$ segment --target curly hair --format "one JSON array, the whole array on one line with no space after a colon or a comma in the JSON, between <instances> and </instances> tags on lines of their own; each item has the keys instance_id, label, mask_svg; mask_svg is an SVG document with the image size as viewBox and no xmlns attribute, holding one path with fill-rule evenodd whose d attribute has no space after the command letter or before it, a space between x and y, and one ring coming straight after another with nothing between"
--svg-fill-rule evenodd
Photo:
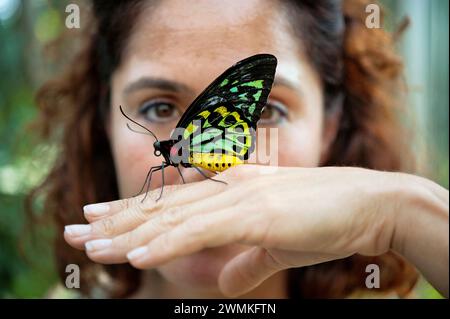
<instances>
[{"instance_id":1,"label":"curly hair","mask_svg":"<svg viewBox=\"0 0 450 319\"><path fill-rule=\"evenodd\" d=\"M71 248L65 242L63 236L64 225L85 222L80 207L88 203L116 200L119 196L112 154L105 129L105 116L109 109L109 79L115 68L120 64L122 51L144 0L113 1L94 0L91 23L82 34L82 44L75 56L76 63L69 64L63 74L45 83L39 91L36 98L40 116L36 122L44 140L57 142L61 149L58 159L45 181L31 192L27 198L27 207L31 212L33 200L40 192L45 195L45 214L52 219L56 228L55 250L59 274L64 278L66 264L73 263L79 264L82 272L81 286L83 294L90 295L97 289L103 289L106 295L112 297L128 297L140 287L140 271L128 265L98 265L89 260L84 253ZM414 166L406 141L407 133L398 116L406 111L397 93L402 91L402 60L395 52L394 37L383 29L370 29L365 26L365 7L374 1L358 0L282 0L289 8L291 23L307 56L319 75L324 89L326 116L338 112L341 118L336 138L331 146L331 151L323 166L356 166L389 171L412 171ZM377 291L383 293L395 292L402 297L414 287L418 277L416 270L401 257L390 252L381 256L371 257L356 255L343 259L306 267L288 270L288 292L290 298L342 298L365 289L366 265L375 263L382 267L381 286ZM112 284L106 284L102 277L104 272L114 279Z\"/></svg>"}]
</instances>

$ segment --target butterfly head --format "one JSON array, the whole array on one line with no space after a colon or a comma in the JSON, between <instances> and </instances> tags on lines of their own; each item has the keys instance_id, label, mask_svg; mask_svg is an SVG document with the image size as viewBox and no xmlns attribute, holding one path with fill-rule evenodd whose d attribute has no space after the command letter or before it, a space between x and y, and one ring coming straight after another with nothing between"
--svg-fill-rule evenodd
<instances>
[{"instance_id":1,"label":"butterfly head","mask_svg":"<svg viewBox=\"0 0 450 319\"><path fill-rule=\"evenodd\" d=\"M175 141L171 140L167 140L159 141L160 140L153 142L154 151L154 155L158 157L162 155L167 163L172 163L171 158L173 147Z\"/></svg>"},{"instance_id":2,"label":"butterfly head","mask_svg":"<svg viewBox=\"0 0 450 319\"><path fill-rule=\"evenodd\" d=\"M160 157L162 153L161 150L161 142L157 140L158 141L155 141L153 145L154 149L154 155L158 157L159 155Z\"/></svg>"}]
</instances>

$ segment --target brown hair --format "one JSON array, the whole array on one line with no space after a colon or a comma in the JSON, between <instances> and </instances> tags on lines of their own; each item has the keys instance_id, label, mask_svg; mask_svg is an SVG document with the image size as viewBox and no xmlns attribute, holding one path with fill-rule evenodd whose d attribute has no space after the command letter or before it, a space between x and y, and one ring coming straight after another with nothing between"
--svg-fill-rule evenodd
<instances>
[{"instance_id":1,"label":"brown hair","mask_svg":"<svg viewBox=\"0 0 450 319\"><path fill-rule=\"evenodd\" d=\"M128 265L101 265L93 263L83 253L68 246L63 239L63 227L68 224L85 223L81 208L84 204L118 199L118 189L112 155L103 120L109 108L109 77L120 62L124 45L145 0L116 1L94 0L93 5L94 19L83 35L85 43L75 57L77 64L71 64L62 76L46 83L37 94L37 101L40 111L39 126L44 138L57 141L62 147L58 159L46 180L29 195L27 207L31 210L33 199L41 192L46 195L45 212L54 219L56 227L55 246L59 273L65 277L65 266L70 263L80 264L82 276L81 289L88 296L96 289L104 289L109 297L127 297L139 287L140 271ZM365 6L373 1L357 0L338 1L334 0L285 0L286 5L290 6L292 25L297 32L308 57L320 76L323 84L327 114L341 114L340 126L325 165L350 165L383 170L410 171L410 158L404 145L405 135L397 115L404 111L397 99L401 86L402 66L401 59L395 54L392 36L382 29L370 29L365 26ZM289 270L289 297L305 297L340 298L365 289L365 267L372 262L383 268L380 292L396 292L402 296L411 290L417 279L417 272L400 257L391 252L377 257L354 256L317 265ZM100 278L103 271L114 279L112 286L106 286Z\"/></svg>"}]
</instances>

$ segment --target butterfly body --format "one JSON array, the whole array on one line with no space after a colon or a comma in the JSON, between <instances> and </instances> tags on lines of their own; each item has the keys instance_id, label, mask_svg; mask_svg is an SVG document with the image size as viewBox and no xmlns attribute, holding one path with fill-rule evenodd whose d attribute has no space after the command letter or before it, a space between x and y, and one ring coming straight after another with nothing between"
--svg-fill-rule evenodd
<instances>
[{"instance_id":1,"label":"butterfly body","mask_svg":"<svg viewBox=\"0 0 450 319\"><path fill-rule=\"evenodd\" d=\"M219 172L223 171L233 166L239 165L244 163L243 160L233 155L226 154L202 153L193 153L188 157L187 161L183 161L177 162L172 160L172 158L178 155L178 150L174 145L169 148L164 147L175 142L172 140L160 141L163 146L155 147L155 149L159 150L165 161L169 166L175 166L190 167L194 166L199 167L206 169L210 171Z\"/></svg>"}]
</instances>

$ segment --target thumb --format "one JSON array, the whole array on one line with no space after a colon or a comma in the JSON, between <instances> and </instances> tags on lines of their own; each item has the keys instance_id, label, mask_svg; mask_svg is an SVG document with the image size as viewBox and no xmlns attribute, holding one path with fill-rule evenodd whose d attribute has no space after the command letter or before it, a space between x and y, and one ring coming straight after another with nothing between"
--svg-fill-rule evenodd
<instances>
[{"instance_id":1,"label":"thumb","mask_svg":"<svg viewBox=\"0 0 450 319\"><path fill-rule=\"evenodd\" d=\"M265 280L277 272L287 268L276 261L265 248L257 247L253 247L230 260L223 268L219 276L219 288L223 294L229 297L235 297L243 294L257 287Z\"/></svg>"}]
</instances>

